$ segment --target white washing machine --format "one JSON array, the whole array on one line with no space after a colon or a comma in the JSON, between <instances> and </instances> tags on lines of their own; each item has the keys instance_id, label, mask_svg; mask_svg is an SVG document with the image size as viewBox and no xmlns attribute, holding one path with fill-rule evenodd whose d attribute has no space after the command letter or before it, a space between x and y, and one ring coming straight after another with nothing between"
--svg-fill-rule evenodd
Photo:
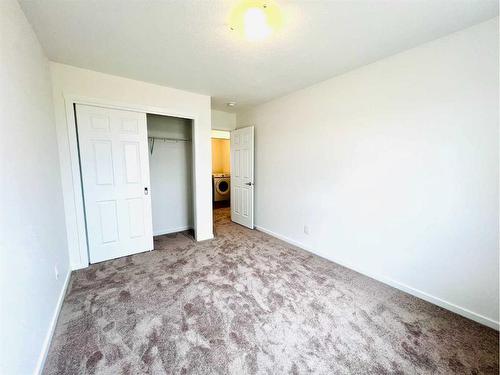
<instances>
[{"instance_id":1,"label":"white washing machine","mask_svg":"<svg viewBox=\"0 0 500 375\"><path fill-rule=\"evenodd\" d=\"M230 200L230 174L213 174L213 184L214 198L214 202Z\"/></svg>"}]
</instances>

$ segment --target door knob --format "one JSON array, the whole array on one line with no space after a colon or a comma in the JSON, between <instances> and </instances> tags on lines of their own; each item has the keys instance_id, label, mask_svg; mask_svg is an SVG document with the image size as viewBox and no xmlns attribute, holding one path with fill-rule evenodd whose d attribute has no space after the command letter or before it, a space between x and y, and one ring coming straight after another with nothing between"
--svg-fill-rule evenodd
<instances>
[{"instance_id":1,"label":"door knob","mask_svg":"<svg viewBox=\"0 0 500 375\"><path fill-rule=\"evenodd\" d=\"M245 183L245 185L251 186L254 184L252 182L249 182Z\"/></svg>"},{"instance_id":2,"label":"door knob","mask_svg":"<svg viewBox=\"0 0 500 375\"><path fill-rule=\"evenodd\" d=\"M148 187L145 187L144 190L144 195L148 195L149 191L148 192Z\"/></svg>"}]
</instances>

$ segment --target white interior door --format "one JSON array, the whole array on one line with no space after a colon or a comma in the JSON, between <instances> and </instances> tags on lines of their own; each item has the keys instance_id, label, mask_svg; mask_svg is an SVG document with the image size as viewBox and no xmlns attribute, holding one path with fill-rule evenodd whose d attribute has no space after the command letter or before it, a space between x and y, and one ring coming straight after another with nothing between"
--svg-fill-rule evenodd
<instances>
[{"instance_id":1,"label":"white interior door","mask_svg":"<svg viewBox=\"0 0 500 375\"><path fill-rule=\"evenodd\" d=\"M83 186L90 261L94 263L153 249L152 220L151 209L147 130L146 114L136 112L81 105L76 105L76 113L80 158Z\"/></svg>"},{"instance_id":2,"label":"white interior door","mask_svg":"<svg viewBox=\"0 0 500 375\"><path fill-rule=\"evenodd\" d=\"M254 228L254 127L252 126L235 130L231 132L230 146L231 162L231 220L252 229Z\"/></svg>"}]
</instances>

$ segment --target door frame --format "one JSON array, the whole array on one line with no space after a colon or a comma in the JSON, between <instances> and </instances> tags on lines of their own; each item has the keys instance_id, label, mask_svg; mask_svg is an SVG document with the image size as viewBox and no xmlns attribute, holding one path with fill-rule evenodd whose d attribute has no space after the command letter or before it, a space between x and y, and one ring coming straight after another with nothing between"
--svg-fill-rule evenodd
<instances>
[{"instance_id":1,"label":"door frame","mask_svg":"<svg viewBox=\"0 0 500 375\"><path fill-rule=\"evenodd\" d=\"M196 172L197 168L195 155L197 142L196 136L195 127L198 122L198 117L190 113L180 113L167 108L156 107L117 102L97 98L93 98L71 95L64 95L66 118L68 134L70 162L71 166L72 182L74 193L68 193L63 191L63 195L70 197L73 201L75 212L76 226L75 231L77 235L78 250L80 261L79 268L84 268L90 265L89 259L89 250L86 227L82 180L80 170L79 149L77 135L77 127L74 106L76 104L86 105L145 113L182 118L191 120L192 134L192 176L193 198L193 227L196 241L197 239L197 211ZM71 229L73 222L71 218L66 218L66 227Z\"/></svg>"}]
</instances>

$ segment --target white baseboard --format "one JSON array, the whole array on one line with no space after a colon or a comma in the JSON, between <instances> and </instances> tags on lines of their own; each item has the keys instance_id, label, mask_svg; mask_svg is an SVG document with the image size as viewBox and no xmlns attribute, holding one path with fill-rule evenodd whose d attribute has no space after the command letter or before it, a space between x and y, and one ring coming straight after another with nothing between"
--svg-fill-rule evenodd
<instances>
[{"instance_id":1,"label":"white baseboard","mask_svg":"<svg viewBox=\"0 0 500 375\"><path fill-rule=\"evenodd\" d=\"M400 282L373 272L364 270L350 264L338 260L328 254L323 253L309 247L301 243L262 227L256 225L256 229L309 252L314 254L364 275L386 284L436 305L484 325L494 329L498 331L500 326L499 322L474 312L442 299L429 294Z\"/></svg>"},{"instance_id":2,"label":"white baseboard","mask_svg":"<svg viewBox=\"0 0 500 375\"><path fill-rule=\"evenodd\" d=\"M55 308L52 319L49 326L42 348L39 358L36 365L34 374L38 375L42 373L48 353L50 346L51 341L54 334L58 319L66 293L68 287L71 274L71 270L68 271Z\"/></svg>"},{"instance_id":3,"label":"white baseboard","mask_svg":"<svg viewBox=\"0 0 500 375\"><path fill-rule=\"evenodd\" d=\"M180 226L182 227L164 229L156 231L154 231L153 235L156 236L174 233L183 231L191 229L193 229L193 227L191 226Z\"/></svg>"}]
</instances>

